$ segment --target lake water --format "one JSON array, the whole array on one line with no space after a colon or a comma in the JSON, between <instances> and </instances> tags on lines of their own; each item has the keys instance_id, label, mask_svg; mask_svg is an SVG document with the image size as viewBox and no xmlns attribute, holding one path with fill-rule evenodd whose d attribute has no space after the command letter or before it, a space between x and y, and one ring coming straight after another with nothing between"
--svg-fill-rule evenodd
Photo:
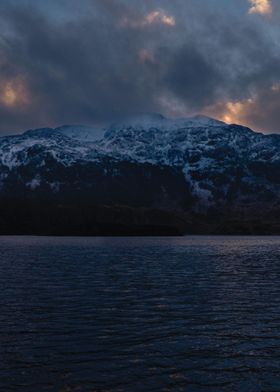
<instances>
[{"instance_id":1,"label":"lake water","mask_svg":"<svg viewBox=\"0 0 280 392\"><path fill-rule=\"evenodd\" d=\"M170 238L90 238L0 237L0 391L59 391L63 392L94 391L196 391L280 392L280 237L192 237Z\"/></svg>"}]
</instances>

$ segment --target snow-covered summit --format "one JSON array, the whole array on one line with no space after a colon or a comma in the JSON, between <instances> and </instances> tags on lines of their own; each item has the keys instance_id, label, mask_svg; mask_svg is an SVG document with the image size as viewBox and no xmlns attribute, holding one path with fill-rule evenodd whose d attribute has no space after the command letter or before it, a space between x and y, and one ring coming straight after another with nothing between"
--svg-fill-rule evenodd
<instances>
[{"instance_id":1,"label":"snow-covered summit","mask_svg":"<svg viewBox=\"0 0 280 392\"><path fill-rule=\"evenodd\" d=\"M23 133L22 136L34 138L43 138L54 137L59 134L70 138L76 140L84 142L94 142L103 138L105 130L101 128L95 128L87 126L81 125L65 125L55 128L47 128L31 129Z\"/></svg>"},{"instance_id":2,"label":"snow-covered summit","mask_svg":"<svg viewBox=\"0 0 280 392\"><path fill-rule=\"evenodd\" d=\"M219 120L203 115L197 115L195 116L186 118L182 118L177 121L181 121L188 126L210 127L222 127L226 125L225 123Z\"/></svg>"},{"instance_id":3,"label":"snow-covered summit","mask_svg":"<svg viewBox=\"0 0 280 392\"><path fill-rule=\"evenodd\" d=\"M139 113L141 114L127 116L123 120L112 123L108 128L102 127L93 127L82 125L65 125L55 128L47 128L31 129L24 132L21 136L33 138L45 138L54 137L58 134L65 136L78 141L93 143L102 140L104 136L108 138L110 134L125 130L144 131L148 132L152 130L162 132L176 131L180 129L184 129L191 128L196 129L205 128L220 128L228 125L221 121L201 115L197 115L192 117L172 119L173 118L167 118L160 114L156 113Z\"/></svg>"},{"instance_id":4,"label":"snow-covered summit","mask_svg":"<svg viewBox=\"0 0 280 392\"><path fill-rule=\"evenodd\" d=\"M121 121L113 123L109 128L109 132L114 130L129 129L134 128L132 129L144 130L157 129L165 131L172 131L181 128L200 127L198 128L217 127L221 127L227 125L223 122L203 115L197 115L192 117L180 118L172 119L174 118L167 118L157 113L142 113L135 115L127 117Z\"/></svg>"}]
</instances>

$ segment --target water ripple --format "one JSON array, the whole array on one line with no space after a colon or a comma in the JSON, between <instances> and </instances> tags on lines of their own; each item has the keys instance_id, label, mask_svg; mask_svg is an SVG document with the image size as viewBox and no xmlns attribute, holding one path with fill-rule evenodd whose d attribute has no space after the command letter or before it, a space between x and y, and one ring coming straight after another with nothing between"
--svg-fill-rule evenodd
<instances>
[{"instance_id":1,"label":"water ripple","mask_svg":"<svg viewBox=\"0 0 280 392\"><path fill-rule=\"evenodd\" d=\"M92 238L0 237L0 282L1 286L0 307L0 390L29 392L46 391L72 392L77 391L111 392L142 391L214 391L275 392L280 390L280 246L280 237L198 237L164 238Z\"/></svg>"}]
</instances>

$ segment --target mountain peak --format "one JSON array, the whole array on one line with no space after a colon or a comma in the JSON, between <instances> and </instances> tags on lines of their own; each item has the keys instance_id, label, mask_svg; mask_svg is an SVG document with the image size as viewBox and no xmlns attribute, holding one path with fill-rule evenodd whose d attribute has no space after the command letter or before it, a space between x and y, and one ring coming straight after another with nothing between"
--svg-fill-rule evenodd
<instances>
[{"instance_id":1,"label":"mountain peak","mask_svg":"<svg viewBox=\"0 0 280 392\"><path fill-rule=\"evenodd\" d=\"M151 128L157 128L163 130L169 130L171 131L180 128L184 128L195 127L199 128L214 127L221 127L227 125L223 122L200 114L190 117L182 118L167 118L162 115L158 113L139 113L139 114L127 116L122 120L112 124L110 130L122 129L126 129L131 127L144 130L147 130Z\"/></svg>"}]
</instances>

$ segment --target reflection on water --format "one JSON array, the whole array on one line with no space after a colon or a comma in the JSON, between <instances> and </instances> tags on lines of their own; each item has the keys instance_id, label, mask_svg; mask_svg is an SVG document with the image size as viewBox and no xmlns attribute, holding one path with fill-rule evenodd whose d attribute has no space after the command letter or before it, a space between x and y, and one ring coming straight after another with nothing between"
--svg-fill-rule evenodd
<instances>
[{"instance_id":1,"label":"reflection on water","mask_svg":"<svg viewBox=\"0 0 280 392\"><path fill-rule=\"evenodd\" d=\"M280 391L280 237L195 237L173 238L75 238L1 237L0 242L0 281L1 285L0 308L0 391L134 391L247 391Z\"/></svg>"}]
</instances>

